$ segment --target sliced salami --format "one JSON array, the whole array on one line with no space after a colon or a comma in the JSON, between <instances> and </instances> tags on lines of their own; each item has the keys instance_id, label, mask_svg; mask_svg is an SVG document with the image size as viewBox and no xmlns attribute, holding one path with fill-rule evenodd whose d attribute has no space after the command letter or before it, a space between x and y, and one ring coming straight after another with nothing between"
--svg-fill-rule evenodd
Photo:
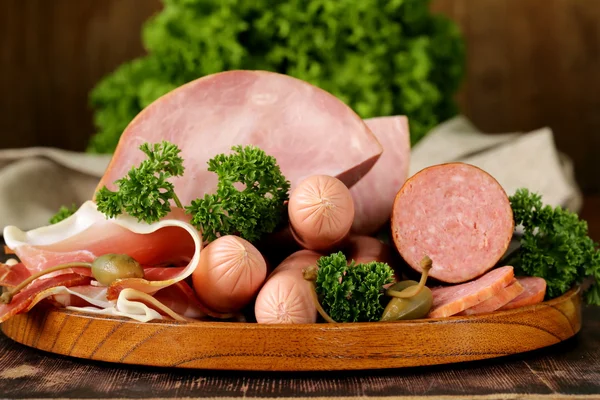
<instances>
[{"instance_id":1,"label":"sliced salami","mask_svg":"<svg viewBox=\"0 0 600 400\"><path fill-rule=\"evenodd\" d=\"M430 318L439 318L448 317L459 313L489 299L496 295L504 288L512 282L514 278L514 270L512 266L505 266L491 271L476 280L458 285L432 288L433 302L432 308L429 314Z\"/></svg>"},{"instance_id":2,"label":"sliced salami","mask_svg":"<svg viewBox=\"0 0 600 400\"><path fill-rule=\"evenodd\" d=\"M518 277L517 280L525 290L521 294L498 310L506 310L518 308L539 303L543 301L546 293L546 282L543 278L535 277Z\"/></svg>"},{"instance_id":3,"label":"sliced salami","mask_svg":"<svg viewBox=\"0 0 600 400\"><path fill-rule=\"evenodd\" d=\"M434 166L424 169L407 180L395 198L391 220L391 226L394 243L399 253L412 268L421 273L420 260L427 254L433 261L433 266L429 273L431 277L443 282L452 283L462 283L480 276L493 267L505 253L512 237L514 226L512 211L507 194L497 181L486 172L472 165L461 163L448 163Z\"/></svg>"},{"instance_id":4,"label":"sliced salami","mask_svg":"<svg viewBox=\"0 0 600 400\"><path fill-rule=\"evenodd\" d=\"M487 313L495 311L502 307L521 294L524 290L523 286L515 279L511 284L504 288L497 294L489 299L463 311L461 314L466 315L471 315Z\"/></svg>"}]
</instances>

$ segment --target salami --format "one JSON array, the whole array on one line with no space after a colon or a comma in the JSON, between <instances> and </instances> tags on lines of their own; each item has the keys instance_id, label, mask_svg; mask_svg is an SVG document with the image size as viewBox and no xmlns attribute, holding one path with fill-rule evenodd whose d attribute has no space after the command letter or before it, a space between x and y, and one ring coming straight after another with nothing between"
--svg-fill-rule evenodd
<instances>
[{"instance_id":1,"label":"salami","mask_svg":"<svg viewBox=\"0 0 600 400\"><path fill-rule=\"evenodd\" d=\"M524 290L523 287L515 278L512 283L507 286L494 296L472 307L465 310L460 314L467 315L472 315L492 312L497 310L521 294Z\"/></svg>"},{"instance_id":2,"label":"salami","mask_svg":"<svg viewBox=\"0 0 600 400\"><path fill-rule=\"evenodd\" d=\"M512 210L506 192L492 176L477 167L462 163L451 163L437 165L424 169L407 180L395 198L391 220L393 241L399 253L412 268L420 272L420 260L427 254L433 261L433 266L429 273L431 277L443 282L452 283L462 283L480 276L493 267L505 253L511 240L514 229Z\"/></svg>"},{"instance_id":3,"label":"salami","mask_svg":"<svg viewBox=\"0 0 600 400\"><path fill-rule=\"evenodd\" d=\"M350 190L355 208L355 216L352 228L353 233L365 235L371 235L379 229L389 220L395 196L408 177L410 158L410 141L408 119L404 116L391 116L366 119L365 121L384 148L383 153L371 170L358 182Z\"/></svg>"},{"instance_id":4,"label":"salami","mask_svg":"<svg viewBox=\"0 0 600 400\"><path fill-rule=\"evenodd\" d=\"M111 190L115 189L114 182L126 175L131 167L140 163L146 155L137 149L144 142L156 143L166 139L181 148L185 171L184 176L171 179L180 200L185 204L216 190L217 175L207 170L207 161L218 154L231 152L232 145L255 145L276 159L285 177L290 181L292 190L302 180L312 175L319 174L334 176L350 187L369 171L382 153L382 148L375 136L355 112L333 95L301 80L284 75L265 71L227 71L203 77L177 88L156 100L142 111L126 128L98 188L105 185Z\"/></svg>"},{"instance_id":5,"label":"salami","mask_svg":"<svg viewBox=\"0 0 600 400\"><path fill-rule=\"evenodd\" d=\"M543 278L535 277L517 277L518 281L524 289L522 293L507 304L500 308L499 310L506 310L518 308L539 303L543 301L546 293L546 282Z\"/></svg>"},{"instance_id":6,"label":"salami","mask_svg":"<svg viewBox=\"0 0 600 400\"><path fill-rule=\"evenodd\" d=\"M440 318L452 316L483 302L491 298L497 294L514 280L514 270L512 266L506 266L492 270L476 280L458 285L443 287L436 287L431 289L433 297L433 304L428 317L435 318Z\"/></svg>"}]
</instances>

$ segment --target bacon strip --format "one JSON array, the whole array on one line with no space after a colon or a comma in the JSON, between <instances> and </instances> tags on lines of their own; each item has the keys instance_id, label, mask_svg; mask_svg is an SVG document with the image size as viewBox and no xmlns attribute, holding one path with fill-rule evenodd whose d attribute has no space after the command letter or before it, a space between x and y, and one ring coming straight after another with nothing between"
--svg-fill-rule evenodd
<instances>
[{"instance_id":1,"label":"bacon strip","mask_svg":"<svg viewBox=\"0 0 600 400\"><path fill-rule=\"evenodd\" d=\"M0 263L0 286L12 288L18 285L23 281L31 276L31 273L23 263L18 263L14 265L10 266L9 265Z\"/></svg>"},{"instance_id":2,"label":"bacon strip","mask_svg":"<svg viewBox=\"0 0 600 400\"><path fill-rule=\"evenodd\" d=\"M66 274L48 279L35 281L25 289L13 297L12 301L8 304L0 304L0 324L15 315L21 312L26 312L35 306L38 302L51 295L47 290L58 286L63 286L67 287L85 284L89 284L91 278L75 274Z\"/></svg>"}]
</instances>

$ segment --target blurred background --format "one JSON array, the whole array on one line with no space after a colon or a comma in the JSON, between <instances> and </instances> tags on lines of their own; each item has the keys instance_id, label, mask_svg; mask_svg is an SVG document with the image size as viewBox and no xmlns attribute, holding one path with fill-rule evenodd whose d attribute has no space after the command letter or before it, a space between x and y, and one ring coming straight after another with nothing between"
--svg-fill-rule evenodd
<instances>
[{"instance_id":1,"label":"blurred background","mask_svg":"<svg viewBox=\"0 0 600 400\"><path fill-rule=\"evenodd\" d=\"M215 1L161 0L0 0L0 148L21 148L35 146L48 146L77 151L110 152L115 131L144 105L181 82L192 78L171 65L153 64L129 64L133 59L147 56L149 45L155 53L177 54L179 65L197 62L185 46L207 26L213 26L206 32L224 35L205 38L203 51L232 57L226 64L203 66L202 75L224 67L262 65L256 60L248 61L237 44L218 42L241 23L234 15L224 15L199 23L179 21L192 14L180 10L186 4L196 3L195 13L218 12ZM449 25L430 24L417 2L403 11L406 18L405 35L411 36L408 27L422 25L431 35L435 54L421 49L422 41L413 40L406 54L423 62L421 71L431 71L433 86L419 86L418 76L411 77L418 97L404 99L407 104L414 100L414 110L405 110L391 102L384 112L414 114L414 130L419 134L454 113L464 114L482 131L491 133L528 131L547 126L553 130L557 148L573 160L576 179L586 197L585 209L600 208L600 72L600 0L431 0L428 11L448 18ZM337 87L326 87L353 105L363 117L373 116L373 109ZM296 74L327 86L326 66L317 71L310 66L294 70ZM181 39L180 50L158 48L157 43L165 32ZM147 86L144 80L150 70L166 68L171 75ZM284 47L269 53L269 63L286 66ZM377 97L378 83L363 82L378 103L387 104ZM91 93L106 76L112 76L99 91L95 101L89 97ZM157 15L161 19L142 34L143 25ZM419 98L419 89L432 90L430 98ZM371 33L357 30L347 34L368 38ZM263 38L251 37L241 44L249 46ZM428 60L448 67L431 70ZM280 26L274 36L295 27ZM98 132L105 133L95 143L92 138ZM464 61L457 59L464 44ZM125 64L119 76L110 75ZM449 103L438 99L455 100L456 109ZM263 21L263 33L268 29L269 21ZM432 116L423 111L431 104ZM132 95L136 78L141 81ZM454 38L454 26L461 37ZM248 8L246 16L257 10ZM401 66L403 61L398 58L394 61ZM171 6L169 14L162 9Z\"/></svg>"}]
</instances>

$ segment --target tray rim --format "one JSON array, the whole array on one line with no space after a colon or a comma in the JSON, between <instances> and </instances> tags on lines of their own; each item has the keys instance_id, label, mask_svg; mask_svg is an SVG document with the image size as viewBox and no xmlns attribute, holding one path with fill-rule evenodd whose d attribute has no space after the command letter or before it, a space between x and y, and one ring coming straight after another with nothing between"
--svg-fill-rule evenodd
<instances>
[{"instance_id":1,"label":"tray rim","mask_svg":"<svg viewBox=\"0 0 600 400\"><path fill-rule=\"evenodd\" d=\"M516 314L534 310L541 307L552 307L563 302L568 298L582 294L581 285L576 285L560 296L543 302L512 309L472 315L456 316L396 321L352 322L344 322L328 323L324 322L316 323L284 324L271 324L252 322L220 321L215 320L179 321L169 319L157 320L151 320L147 322L141 322L127 317L97 314L88 312L47 305L52 313L64 313L75 317L99 320L110 320L139 325L161 325L192 326L201 325L208 328L229 328L233 326L242 329L278 329L287 330L291 327L298 329L338 330L342 328L352 328L357 329L376 326L388 326L397 324L408 325L434 324L452 322L487 320L492 316Z\"/></svg>"}]
</instances>

